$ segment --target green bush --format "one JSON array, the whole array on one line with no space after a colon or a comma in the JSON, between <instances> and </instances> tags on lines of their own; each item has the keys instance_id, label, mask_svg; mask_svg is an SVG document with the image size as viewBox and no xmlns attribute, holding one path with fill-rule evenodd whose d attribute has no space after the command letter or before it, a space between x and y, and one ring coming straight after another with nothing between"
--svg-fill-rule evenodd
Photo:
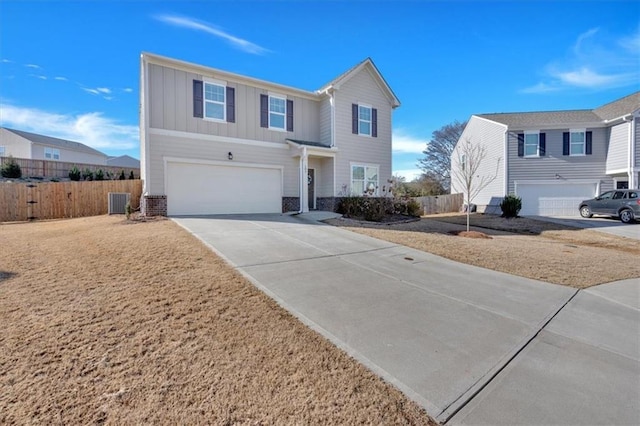
<instances>
[{"instance_id":1,"label":"green bush","mask_svg":"<svg viewBox=\"0 0 640 426\"><path fill-rule=\"evenodd\" d=\"M133 214L133 209L129 201L125 205L125 213L127 221L129 219L130 219L132 212Z\"/></svg>"},{"instance_id":2,"label":"green bush","mask_svg":"<svg viewBox=\"0 0 640 426\"><path fill-rule=\"evenodd\" d=\"M502 217L509 218L513 218L517 217L522 207L522 202L520 197L513 195L507 195L502 201L500 205L502 212Z\"/></svg>"},{"instance_id":3,"label":"green bush","mask_svg":"<svg viewBox=\"0 0 640 426\"><path fill-rule=\"evenodd\" d=\"M92 171L88 168L87 168L82 172L82 176L83 180L88 181L92 181L94 177L94 175Z\"/></svg>"},{"instance_id":4,"label":"green bush","mask_svg":"<svg viewBox=\"0 0 640 426\"><path fill-rule=\"evenodd\" d=\"M10 156L8 162L1 167L0 172L1 176L7 178L18 179L22 177L22 172L20 167L18 163Z\"/></svg>"},{"instance_id":5,"label":"green bush","mask_svg":"<svg viewBox=\"0 0 640 426\"><path fill-rule=\"evenodd\" d=\"M133 170L131 170L129 175L129 179L132 180L136 179L135 178Z\"/></svg>"},{"instance_id":6,"label":"green bush","mask_svg":"<svg viewBox=\"0 0 640 426\"><path fill-rule=\"evenodd\" d=\"M421 208L420 204L410 198L371 197L361 196L349 196L341 198L338 205L337 212L349 218L360 218L368 221L381 222L386 216L393 215L402 215L415 217L419 217Z\"/></svg>"},{"instance_id":7,"label":"green bush","mask_svg":"<svg viewBox=\"0 0 640 426\"><path fill-rule=\"evenodd\" d=\"M102 169L98 169L95 173L94 179L97 181L103 181L105 178L104 173Z\"/></svg>"},{"instance_id":8,"label":"green bush","mask_svg":"<svg viewBox=\"0 0 640 426\"><path fill-rule=\"evenodd\" d=\"M77 166L74 165L72 169L70 169L69 174L69 176L70 180L75 181L79 181L81 178L81 173Z\"/></svg>"},{"instance_id":9,"label":"green bush","mask_svg":"<svg viewBox=\"0 0 640 426\"><path fill-rule=\"evenodd\" d=\"M119 176L119 180L125 180L126 178L124 170L121 170L121 172Z\"/></svg>"}]
</instances>

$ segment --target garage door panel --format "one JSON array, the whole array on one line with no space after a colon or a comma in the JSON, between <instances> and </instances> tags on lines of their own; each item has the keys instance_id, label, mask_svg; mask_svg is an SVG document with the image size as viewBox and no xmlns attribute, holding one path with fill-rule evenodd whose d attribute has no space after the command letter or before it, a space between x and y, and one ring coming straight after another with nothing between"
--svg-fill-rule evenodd
<instances>
[{"instance_id":1,"label":"garage door panel","mask_svg":"<svg viewBox=\"0 0 640 426\"><path fill-rule=\"evenodd\" d=\"M230 214L253 213L281 213L282 187L281 168L269 168L169 162L167 166L167 207L169 215Z\"/></svg>"},{"instance_id":2,"label":"garage door panel","mask_svg":"<svg viewBox=\"0 0 640 426\"><path fill-rule=\"evenodd\" d=\"M596 189L596 183L590 183L588 184L517 184L517 195L522 198L522 206L521 215L562 216L579 216L578 208L580 201L594 197Z\"/></svg>"}]
</instances>

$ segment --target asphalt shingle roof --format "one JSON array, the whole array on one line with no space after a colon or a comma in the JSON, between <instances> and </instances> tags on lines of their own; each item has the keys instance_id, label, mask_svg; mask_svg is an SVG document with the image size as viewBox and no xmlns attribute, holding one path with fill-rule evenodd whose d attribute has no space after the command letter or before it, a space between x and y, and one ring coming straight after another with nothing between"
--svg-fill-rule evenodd
<instances>
[{"instance_id":1,"label":"asphalt shingle roof","mask_svg":"<svg viewBox=\"0 0 640 426\"><path fill-rule=\"evenodd\" d=\"M81 143L57 138L36 134L19 130L11 129L5 127L5 129L32 142L37 144L51 146L96 155L107 157L105 154L88 146Z\"/></svg>"}]
</instances>

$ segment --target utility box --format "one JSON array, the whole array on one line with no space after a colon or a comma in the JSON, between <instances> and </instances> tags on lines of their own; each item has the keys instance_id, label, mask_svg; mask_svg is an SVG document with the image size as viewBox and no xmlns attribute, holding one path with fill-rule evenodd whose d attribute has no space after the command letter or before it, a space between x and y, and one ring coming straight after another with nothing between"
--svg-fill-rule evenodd
<instances>
[{"instance_id":1,"label":"utility box","mask_svg":"<svg viewBox=\"0 0 640 426\"><path fill-rule=\"evenodd\" d=\"M126 204L130 201L130 193L124 193L108 192L108 214L125 214L125 208Z\"/></svg>"}]
</instances>

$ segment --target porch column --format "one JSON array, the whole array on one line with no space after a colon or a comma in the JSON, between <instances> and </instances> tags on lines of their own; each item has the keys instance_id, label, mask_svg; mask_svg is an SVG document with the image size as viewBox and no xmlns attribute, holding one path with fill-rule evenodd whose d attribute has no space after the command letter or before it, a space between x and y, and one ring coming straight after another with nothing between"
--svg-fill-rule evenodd
<instances>
[{"instance_id":1,"label":"porch column","mask_svg":"<svg viewBox=\"0 0 640 426\"><path fill-rule=\"evenodd\" d=\"M302 153L300 159L300 213L309 212L308 201L308 157L307 148L303 146Z\"/></svg>"}]
</instances>

